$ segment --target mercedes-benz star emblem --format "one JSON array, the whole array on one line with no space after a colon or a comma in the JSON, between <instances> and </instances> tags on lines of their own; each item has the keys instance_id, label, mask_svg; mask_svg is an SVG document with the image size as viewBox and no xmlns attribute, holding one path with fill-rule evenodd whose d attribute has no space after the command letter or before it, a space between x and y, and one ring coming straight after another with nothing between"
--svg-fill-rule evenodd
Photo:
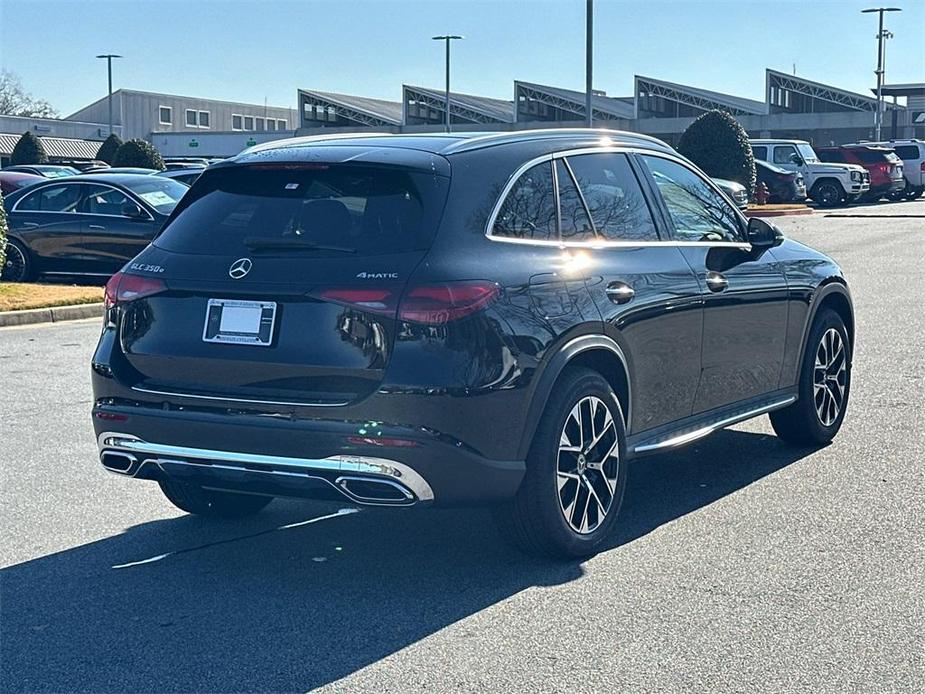
<instances>
[{"instance_id":1,"label":"mercedes-benz star emblem","mask_svg":"<svg viewBox=\"0 0 925 694\"><path fill-rule=\"evenodd\" d=\"M252 267L252 261L248 258L240 258L232 263L228 272L229 276L234 279L240 279L248 274Z\"/></svg>"}]
</instances>

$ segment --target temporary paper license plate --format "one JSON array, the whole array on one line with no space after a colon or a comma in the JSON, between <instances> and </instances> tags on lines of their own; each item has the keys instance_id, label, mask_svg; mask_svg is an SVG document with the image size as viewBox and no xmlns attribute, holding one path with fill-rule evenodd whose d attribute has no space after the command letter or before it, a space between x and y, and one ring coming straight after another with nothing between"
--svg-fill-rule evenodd
<instances>
[{"instance_id":1,"label":"temporary paper license plate","mask_svg":"<svg viewBox=\"0 0 925 694\"><path fill-rule=\"evenodd\" d=\"M271 302L210 299L208 303L203 335L203 340L209 342L243 344L259 346L269 346L272 340L276 311L276 302Z\"/></svg>"}]
</instances>

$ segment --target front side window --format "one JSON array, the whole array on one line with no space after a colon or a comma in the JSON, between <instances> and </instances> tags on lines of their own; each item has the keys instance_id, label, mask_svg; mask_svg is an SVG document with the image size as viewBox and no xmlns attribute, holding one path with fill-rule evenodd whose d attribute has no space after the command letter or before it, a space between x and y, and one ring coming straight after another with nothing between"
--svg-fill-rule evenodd
<instances>
[{"instance_id":1,"label":"front side window","mask_svg":"<svg viewBox=\"0 0 925 694\"><path fill-rule=\"evenodd\" d=\"M80 199L80 185L59 185L46 187L24 198L17 207L17 210L26 211L59 212L67 213L74 212Z\"/></svg>"},{"instance_id":2,"label":"front side window","mask_svg":"<svg viewBox=\"0 0 925 694\"><path fill-rule=\"evenodd\" d=\"M774 148L773 163L780 164L791 165L795 163L793 159L797 154L796 148L792 145L781 145Z\"/></svg>"},{"instance_id":3,"label":"front side window","mask_svg":"<svg viewBox=\"0 0 925 694\"><path fill-rule=\"evenodd\" d=\"M657 241L658 237L653 219L637 180L631 169L626 155L621 153L600 153L567 157L568 161L586 202L598 234L609 241Z\"/></svg>"},{"instance_id":4,"label":"front side window","mask_svg":"<svg viewBox=\"0 0 925 694\"><path fill-rule=\"evenodd\" d=\"M97 185L87 185L85 189L84 200L82 204L82 211L86 213L116 216L122 216L124 205L129 201L126 195L120 191L107 186Z\"/></svg>"},{"instance_id":5,"label":"front side window","mask_svg":"<svg viewBox=\"0 0 925 694\"><path fill-rule=\"evenodd\" d=\"M666 206L674 228L676 238L681 241L710 242L742 242L742 235L737 216L731 205L700 176L679 163L658 157L643 155L641 159L646 165Z\"/></svg>"},{"instance_id":6,"label":"front side window","mask_svg":"<svg viewBox=\"0 0 925 694\"><path fill-rule=\"evenodd\" d=\"M558 241L556 217L557 213L551 162L545 161L530 168L519 177L505 199L495 219L492 229L492 235L500 237L548 241Z\"/></svg>"},{"instance_id":7,"label":"front side window","mask_svg":"<svg viewBox=\"0 0 925 694\"><path fill-rule=\"evenodd\" d=\"M586 209L582 201L577 188L568 169L563 160L556 160L556 172L559 196L559 206L560 238L565 241L575 241L594 240L595 236L593 228Z\"/></svg>"}]
</instances>

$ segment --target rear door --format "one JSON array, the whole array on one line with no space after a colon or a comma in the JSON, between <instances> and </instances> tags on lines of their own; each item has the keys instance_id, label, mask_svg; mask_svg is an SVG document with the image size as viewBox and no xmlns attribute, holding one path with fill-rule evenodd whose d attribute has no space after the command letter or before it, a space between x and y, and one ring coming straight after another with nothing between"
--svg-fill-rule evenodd
<instances>
[{"instance_id":1,"label":"rear door","mask_svg":"<svg viewBox=\"0 0 925 694\"><path fill-rule=\"evenodd\" d=\"M696 276L677 246L658 234L653 214L628 155L622 152L600 152L570 155L557 163L563 220L577 226L572 220L584 218L586 207L593 223L592 239L594 266L588 283L590 292L605 321L605 331L620 341L628 355L632 388L631 433L636 433L690 416L700 375L702 318L702 299ZM571 203L567 191L577 188L582 195L573 194Z\"/></svg>"},{"instance_id":2,"label":"rear door","mask_svg":"<svg viewBox=\"0 0 925 694\"><path fill-rule=\"evenodd\" d=\"M653 187L657 192L666 217L670 220L672 234L686 260L696 274L704 301L702 353L702 373L693 406L694 415L777 390L783 361L788 310L788 291L782 267L770 251L755 253L745 239L744 221L714 186L691 168L677 160L646 153L638 157L648 173Z\"/></svg>"},{"instance_id":3,"label":"rear door","mask_svg":"<svg viewBox=\"0 0 925 694\"><path fill-rule=\"evenodd\" d=\"M80 183L62 183L43 186L22 198L11 210L9 216L10 231L23 239L38 262L39 270L43 272L83 272L87 269L80 253L81 221L77 211L82 189Z\"/></svg>"},{"instance_id":4,"label":"rear door","mask_svg":"<svg viewBox=\"0 0 925 694\"><path fill-rule=\"evenodd\" d=\"M382 380L396 338L398 301L406 281L429 248L443 209L448 178L434 171L362 164L287 163L225 167L206 172L182 201L178 211L152 245L130 267L129 272L163 281L164 291L131 303L122 320L120 340L138 390L189 396L208 402L230 401L271 409L287 409L294 405L337 405L350 403L373 392Z\"/></svg>"},{"instance_id":5,"label":"rear door","mask_svg":"<svg viewBox=\"0 0 925 694\"><path fill-rule=\"evenodd\" d=\"M144 249L153 237L158 226L153 215L122 190L103 184L85 184L83 197L79 209L82 219L82 237L80 245L87 267L100 274L111 274L117 271L128 261ZM139 209L142 214L126 215L127 208Z\"/></svg>"}]
</instances>

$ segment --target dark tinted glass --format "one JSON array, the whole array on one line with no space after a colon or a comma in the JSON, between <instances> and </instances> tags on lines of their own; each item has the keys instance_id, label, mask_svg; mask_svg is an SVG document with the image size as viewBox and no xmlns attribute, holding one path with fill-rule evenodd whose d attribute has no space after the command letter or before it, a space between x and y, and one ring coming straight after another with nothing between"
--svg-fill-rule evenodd
<instances>
[{"instance_id":1,"label":"dark tinted glass","mask_svg":"<svg viewBox=\"0 0 925 694\"><path fill-rule=\"evenodd\" d=\"M576 241L591 240L595 238L593 227L575 184L566 166L562 160L557 160L556 165L556 171L559 195L560 215L560 236L562 240Z\"/></svg>"},{"instance_id":2,"label":"dark tinted glass","mask_svg":"<svg viewBox=\"0 0 925 694\"><path fill-rule=\"evenodd\" d=\"M494 236L540 240L557 240L556 217L556 206L552 174L551 162L544 162L529 169L517 180L504 201L495 220L492 231Z\"/></svg>"},{"instance_id":3,"label":"dark tinted glass","mask_svg":"<svg viewBox=\"0 0 925 694\"><path fill-rule=\"evenodd\" d=\"M599 235L609 240L656 241L658 237L652 217L626 155L618 153L602 153L568 157L569 164L577 180L591 214L596 229Z\"/></svg>"},{"instance_id":4,"label":"dark tinted glass","mask_svg":"<svg viewBox=\"0 0 925 694\"><path fill-rule=\"evenodd\" d=\"M70 185L50 186L37 191L23 199L17 207L18 210L27 211L62 212L74 212L80 199L81 187L75 183Z\"/></svg>"},{"instance_id":5,"label":"dark tinted glass","mask_svg":"<svg viewBox=\"0 0 925 694\"><path fill-rule=\"evenodd\" d=\"M316 249L319 254L349 251L364 255L396 253L429 248L445 201L447 181L440 177L401 170L355 166L285 166L219 169L202 175L182 203L180 212L156 240L155 245L176 252L199 254L235 254L258 248L265 254L291 254L312 245L332 247L339 250ZM181 183L169 182L186 190Z\"/></svg>"},{"instance_id":6,"label":"dark tinted glass","mask_svg":"<svg viewBox=\"0 0 925 694\"><path fill-rule=\"evenodd\" d=\"M767 146L752 146L753 155L755 159L767 160Z\"/></svg>"},{"instance_id":7,"label":"dark tinted glass","mask_svg":"<svg viewBox=\"0 0 925 694\"><path fill-rule=\"evenodd\" d=\"M834 163L845 163L845 157L843 153L837 150L830 150L822 149L817 151L820 161Z\"/></svg>"},{"instance_id":8,"label":"dark tinted glass","mask_svg":"<svg viewBox=\"0 0 925 694\"><path fill-rule=\"evenodd\" d=\"M886 163L888 160L886 155L888 151L884 150L873 150L865 148L853 148L852 150L861 162L868 164L877 164Z\"/></svg>"},{"instance_id":9,"label":"dark tinted glass","mask_svg":"<svg viewBox=\"0 0 925 694\"><path fill-rule=\"evenodd\" d=\"M642 156L665 203L674 226L677 239L683 241L715 242L720 241L742 241L742 234L737 217L731 205L702 178L691 170L675 162L658 157Z\"/></svg>"},{"instance_id":10,"label":"dark tinted glass","mask_svg":"<svg viewBox=\"0 0 925 694\"><path fill-rule=\"evenodd\" d=\"M914 145L898 145L894 148L896 153L901 159L908 160L920 159L919 148Z\"/></svg>"},{"instance_id":11,"label":"dark tinted glass","mask_svg":"<svg viewBox=\"0 0 925 694\"><path fill-rule=\"evenodd\" d=\"M118 216L122 215L123 207L128 201L127 196L122 192L107 186L93 185L86 185L84 199L80 210L85 213Z\"/></svg>"}]
</instances>

